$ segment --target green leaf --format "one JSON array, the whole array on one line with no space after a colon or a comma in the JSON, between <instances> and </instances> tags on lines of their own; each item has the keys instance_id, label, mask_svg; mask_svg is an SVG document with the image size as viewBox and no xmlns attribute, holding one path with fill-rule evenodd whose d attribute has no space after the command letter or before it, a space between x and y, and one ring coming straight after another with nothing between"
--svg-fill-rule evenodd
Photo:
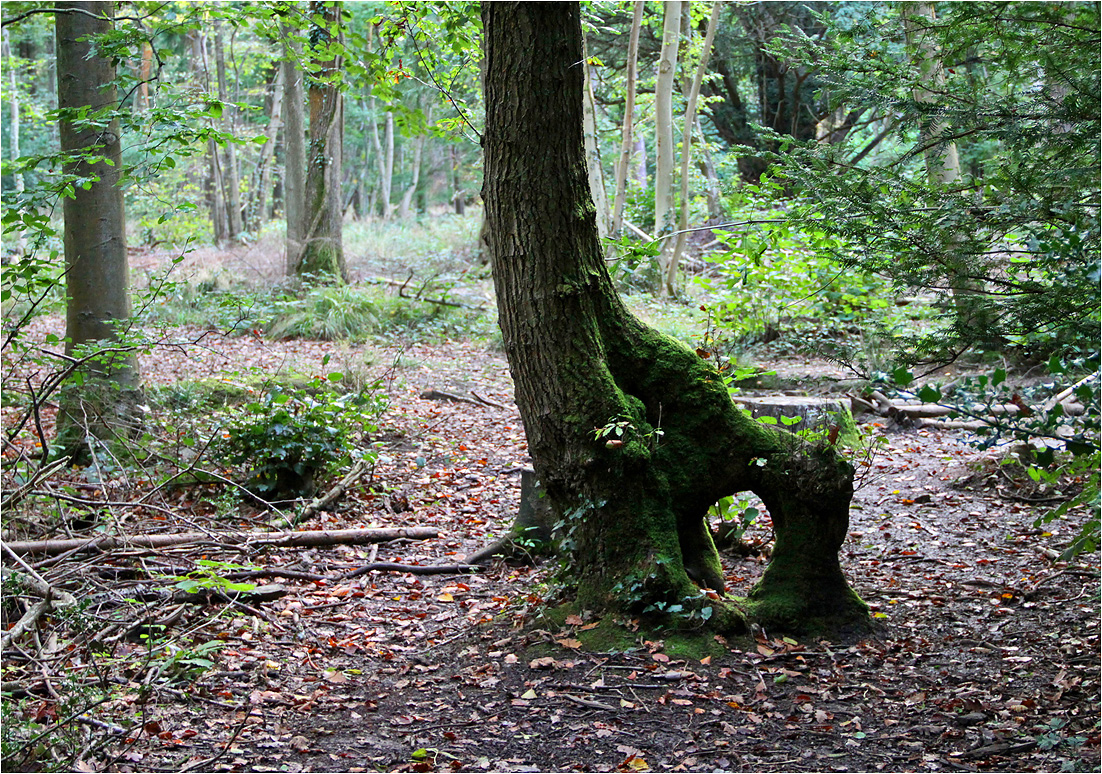
<instances>
[{"instance_id":1,"label":"green leaf","mask_svg":"<svg viewBox=\"0 0 1102 774\"><path fill-rule=\"evenodd\" d=\"M927 403L938 403L942 399L942 395L939 389L933 386L927 385L921 388L918 393L919 399Z\"/></svg>"},{"instance_id":2,"label":"green leaf","mask_svg":"<svg viewBox=\"0 0 1102 774\"><path fill-rule=\"evenodd\" d=\"M891 373L893 381L899 386L905 388L912 383L914 378L912 373L906 368L901 366L894 369Z\"/></svg>"}]
</instances>

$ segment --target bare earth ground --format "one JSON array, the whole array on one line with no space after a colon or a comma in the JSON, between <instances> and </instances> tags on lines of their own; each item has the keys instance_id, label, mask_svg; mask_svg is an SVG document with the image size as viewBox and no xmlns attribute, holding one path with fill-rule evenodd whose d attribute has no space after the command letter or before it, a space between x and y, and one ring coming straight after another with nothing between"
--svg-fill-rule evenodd
<instances>
[{"instance_id":1,"label":"bare earth ground","mask_svg":"<svg viewBox=\"0 0 1102 774\"><path fill-rule=\"evenodd\" d=\"M772 632L728 643L724 655L701 661L670 656L662 639L641 640L631 652L602 654L579 651L575 633L591 621L575 617L560 631L530 617L547 595L548 568L494 566L481 575L418 575L376 572L344 583L280 580L290 593L275 601L247 608L190 606L169 632L221 643L210 670L156 674L142 665L142 641L115 642L112 658L133 661L124 696L94 709L94 720L129 728L122 741L89 753L78 769L121 771L1022 771L1099 770L1099 581L1097 553L1065 565L1040 553L1069 541L1082 514L1052 526L1045 537L1031 523L1050 503L1027 502L962 435L883 427L887 445L863 466L842 560L849 579L877 616L876 634L856 641L792 640ZM302 529L427 525L441 530L438 539L382 545L377 560L422 564L454 563L507 529L518 505L520 467L529 464L503 357L474 344L448 343L406 348L389 388L392 407L383 420L381 456L371 481ZM200 347L159 351L143 368L147 382L166 383L249 366L319 371L325 352L356 366L366 351L304 341L278 343L212 336ZM216 547L69 559L68 576L146 561L186 566L202 557L336 576L369 561L371 548L275 549L243 555ZM761 558L726 557L728 591L745 594L764 567ZM182 528L136 510L120 516L127 532L172 531ZM509 408L420 398L425 388L481 397ZM94 679L95 667L78 651L61 657L65 673ZM231 528L189 508L190 495L165 503L206 528ZM128 596L147 581L102 580L102 592ZM394 361L396 350L373 350L376 372ZM16 678L37 666L15 660L5 665ZM240 526L256 530L266 518L243 512ZM757 525L750 537L768 540L768 525ZM36 687L44 706L51 702L47 685ZM793 372L822 364L776 365ZM46 318L39 333L60 322Z\"/></svg>"}]
</instances>

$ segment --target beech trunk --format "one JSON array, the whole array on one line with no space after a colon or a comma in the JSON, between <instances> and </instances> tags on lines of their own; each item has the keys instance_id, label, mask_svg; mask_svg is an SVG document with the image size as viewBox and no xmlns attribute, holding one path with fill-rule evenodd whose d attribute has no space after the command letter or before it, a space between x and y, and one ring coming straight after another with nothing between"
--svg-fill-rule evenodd
<instances>
[{"instance_id":1,"label":"beech trunk","mask_svg":"<svg viewBox=\"0 0 1102 774\"><path fill-rule=\"evenodd\" d=\"M846 584L837 554L847 530L853 470L831 447L818 447L749 419L733 405L719 374L688 347L645 326L626 309L613 287L602 258L583 149L580 5L486 2L481 6L487 50L484 198L503 339L536 473L564 524L559 538L569 550L579 604L594 610L654 615L669 625L706 626L727 632L745 627L748 615L766 625L793 631L867 622L867 608ZM724 578L706 519L707 509L720 498L745 489L757 493L768 506L778 535L773 562L746 601L722 597Z\"/></svg>"},{"instance_id":2,"label":"beech trunk","mask_svg":"<svg viewBox=\"0 0 1102 774\"><path fill-rule=\"evenodd\" d=\"M58 422L59 441L69 454L84 457L88 435L108 441L135 424L136 391L140 381L137 361L133 354L117 347L120 329L131 317L123 192L120 187L122 168L119 119L106 123L74 120L71 114L85 108L89 114L116 106L113 62L97 53L95 38L111 32L114 4L109 2L66 2L57 4L56 18L58 103L64 117L60 123L60 148L68 157L64 172L85 179L87 185L74 185L72 196L64 198L64 247L66 271L66 353L79 358L100 348L102 356L87 360L80 369L81 383L63 392Z\"/></svg>"}]
</instances>

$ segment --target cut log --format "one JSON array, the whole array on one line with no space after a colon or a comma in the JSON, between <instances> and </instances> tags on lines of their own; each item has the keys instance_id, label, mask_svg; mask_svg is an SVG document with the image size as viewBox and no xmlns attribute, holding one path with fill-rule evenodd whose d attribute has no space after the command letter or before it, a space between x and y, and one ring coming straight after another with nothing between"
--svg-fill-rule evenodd
<instances>
[{"instance_id":1,"label":"cut log","mask_svg":"<svg viewBox=\"0 0 1102 774\"><path fill-rule=\"evenodd\" d=\"M228 546L247 546L262 545L308 547L339 545L358 545L385 542L400 539L430 539L438 536L438 530L431 528L385 528L372 529L327 530L275 533L192 533L122 536L107 536L90 539L75 539L5 542L6 547L16 554L41 554L54 555L72 551L80 552L143 548L153 549L192 543L215 543Z\"/></svg>"}]
</instances>

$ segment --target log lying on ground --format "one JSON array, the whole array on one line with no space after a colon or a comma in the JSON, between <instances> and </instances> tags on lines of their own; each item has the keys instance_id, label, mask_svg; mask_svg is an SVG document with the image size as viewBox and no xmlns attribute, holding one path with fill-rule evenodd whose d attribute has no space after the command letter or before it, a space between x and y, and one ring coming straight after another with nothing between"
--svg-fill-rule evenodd
<instances>
[{"instance_id":1,"label":"log lying on ground","mask_svg":"<svg viewBox=\"0 0 1102 774\"><path fill-rule=\"evenodd\" d=\"M440 533L434 528L384 528L380 529L361 529L263 533L192 533L122 536L107 536L90 539L74 539L31 541L13 541L4 543L13 553L54 555L72 551L103 551L122 548L161 548L192 543L216 543L229 546L251 546L256 545L310 547L337 545L360 545L402 539L418 540L435 538Z\"/></svg>"}]
</instances>

